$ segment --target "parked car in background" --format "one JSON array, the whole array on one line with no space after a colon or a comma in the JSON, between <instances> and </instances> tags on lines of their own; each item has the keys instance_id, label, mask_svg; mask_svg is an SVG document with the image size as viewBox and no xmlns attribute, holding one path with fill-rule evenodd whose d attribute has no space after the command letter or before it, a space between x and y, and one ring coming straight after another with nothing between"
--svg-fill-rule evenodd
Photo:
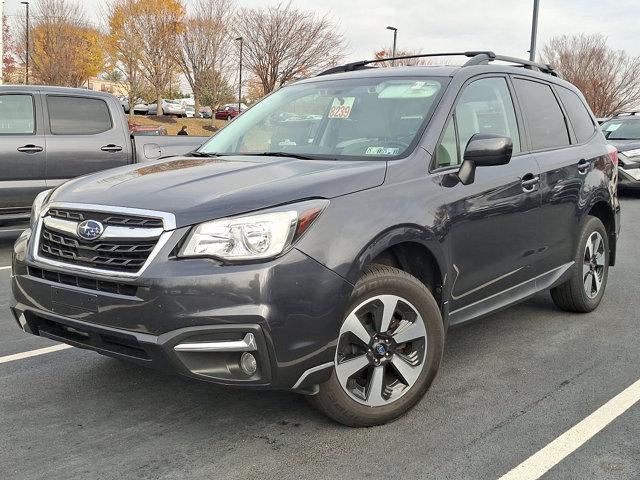
<instances>
[{"instance_id":1,"label":"parked car in background","mask_svg":"<svg viewBox=\"0 0 640 480\"><path fill-rule=\"evenodd\" d=\"M178 102L173 100L163 99L162 102L162 107L163 115L182 117L186 117L186 111L185 107ZM157 115L157 104L153 103L148 106L148 115Z\"/></svg>"},{"instance_id":2,"label":"parked car in background","mask_svg":"<svg viewBox=\"0 0 640 480\"><path fill-rule=\"evenodd\" d=\"M610 144L617 148L618 152L618 185L622 188L640 189L640 114L635 112L628 114L618 115L605 122L601 126L605 137Z\"/></svg>"},{"instance_id":3,"label":"parked car in background","mask_svg":"<svg viewBox=\"0 0 640 480\"><path fill-rule=\"evenodd\" d=\"M139 99L138 99L134 105L134 114L143 115L149 114L148 113L149 109L149 105L146 101Z\"/></svg>"},{"instance_id":4,"label":"parked car in background","mask_svg":"<svg viewBox=\"0 0 640 480\"><path fill-rule=\"evenodd\" d=\"M15 322L25 331L142 365L232 387L284 389L302 393L323 413L349 426L371 426L388 422L404 414L425 396L439 369L448 327L470 321L549 290L554 303L562 310L585 313L597 309L605 293L609 267L615 264L620 211L616 190L616 152L605 139L578 88L556 76L550 66L483 52L466 52L467 62L460 67L428 66L373 68L365 62L344 65L276 90L188 156L88 175L37 198L30 228L15 242L11 277ZM282 112L299 111L302 104L306 113L293 121L267 123ZM560 349L565 339L551 339L550 349ZM582 327L591 328L594 317L588 317ZM496 348L500 338L481 347Z\"/></svg>"},{"instance_id":5,"label":"parked car in background","mask_svg":"<svg viewBox=\"0 0 640 480\"><path fill-rule=\"evenodd\" d=\"M193 118L195 115L195 108L191 106L186 106L185 109L185 113L187 118Z\"/></svg>"},{"instance_id":6,"label":"parked car in background","mask_svg":"<svg viewBox=\"0 0 640 480\"><path fill-rule=\"evenodd\" d=\"M160 136L167 135L167 131L166 127L162 126L154 125L145 125L133 124L129 123L129 128L132 135Z\"/></svg>"},{"instance_id":7,"label":"parked car in background","mask_svg":"<svg viewBox=\"0 0 640 480\"><path fill-rule=\"evenodd\" d=\"M238 109L238 103L234 104L227 104L217 109L215 114L215 118L221 120L225 120L229 121L236 117L247 109L247 107L245 104L241 104L241 110Z\"/></svg>"},{"instance_id":8,"label":"parked car in background","mask_svg":"<svg viewBox=\"0 0 640 480\"><path fill-rule=\"evenodd\" d=\"M212 109L209 107L201 107L199 111L200 115L202 118L211 119L212 117Z\"/></svg>"},{"instance_id":9,"label":"parked car in background","mask_svg":"<svg viewBox=\"0 0 640 480\"><path fill-rule=\"evenodd\" d=\"M127 97L121 96L116 98L120 99L119 100L123 108L123 110L127 115L130 111L130 107L129 100Z\"/></svg>"},{"instance_id":10,"label":"parked car in background","mask_svg":"<svg viewBox=\"0 0 640 480\"><path fill-rule=\"evenodd\" d=\"M39 86L0 86L0 230L20 229L28 222L33 201L40 191L50 188L54 188L71 178L110 168L157 159L165 156L188 153L204 141L205 137L146 136L132 135L120 100L110 94L81 89ZM159 129L154 134L161 134Z\"/></svg>"}]
</instances>

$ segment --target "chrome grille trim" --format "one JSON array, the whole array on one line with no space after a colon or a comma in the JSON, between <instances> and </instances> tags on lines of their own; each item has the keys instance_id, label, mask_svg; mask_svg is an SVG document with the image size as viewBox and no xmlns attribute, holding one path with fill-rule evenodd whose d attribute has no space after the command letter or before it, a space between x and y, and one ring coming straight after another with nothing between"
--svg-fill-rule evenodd
<instances>
[{"instance_id":1,"label":"chrome grille trim","mask_svg":"<svg viewBox=\"0 0 640 480\"><path fill-rule=\"evenodd\" d=\"M118 239L123 240L150 239L154 239L160 237L164 230L162 228L126 227L107 226L100 237L100 240ZM75 221L65 220L54 217L46 216L43 220L45 226L50 229L75 236L77 236L77 228L79 224Z\"/></svg>"},{"instance_id":2,"label":"chrome grille trim","mask_svg":"<svg viewBox=\"0 0 640 480\"><path fill-rule=\"evenodd\" d=\"M78 272L106 278L125 278L130 279L139 277L154 259L162 248L166 245L176 228L175 216L170 213L134 208L88 204L53 202L45 206L39 217L30 241L30 250L31 258L35 259L38 264L46 265L60 270ZM155 246L142 266L135 272L116 271L96 268L64 262L39 256L40 240L45 219L49 209L63 209L100 212L136 216L162 218L164 228L158 228L108 227L121 231L125 231L132 235L131 230L146 230L145 235L153 234L158 239ZM55 224L59 226L64 222L63 228L71 228L66 224L75 222L49 217L56 220ZM151 238L147 236L143 237L132 237L136 239ZM76 234L75 228L72 233L66 230L62 232ZM56 227L48 225L52 229Z\"/></svg>"}]
</instances>

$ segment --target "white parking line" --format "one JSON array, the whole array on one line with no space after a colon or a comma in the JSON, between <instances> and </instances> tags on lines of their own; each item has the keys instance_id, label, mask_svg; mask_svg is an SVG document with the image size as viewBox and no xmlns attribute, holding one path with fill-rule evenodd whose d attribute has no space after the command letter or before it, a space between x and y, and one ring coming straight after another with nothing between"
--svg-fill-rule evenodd
<instances>
[{"instance_id":1,"label":"white parking line","mask_svg":"<svg viewBox=\"0 0 640 480\"><path fill-rule=\"evenodd\" d=\"M595 411L590 415L513 469L501 477L500 480L534 480L539 478L561 461L585 443L640 400L640 379Z\"/></svg>"},{"instance_id":2,"label":"white parking line","mask_svg":"<svg viewBox=\"0 0 640 480\"><path fill-rule=\"evenodd\" d=\"M71 345L61 344L56 345L39 349L20 353L0 357L0 364L10 362L27 358L32 357L67 349L72 347Z\"/></svg>"},{"instance_id":3,"label":"white parking line","mask_svg":"<svg viewBox=\"0 0 640 480\"><path fill-rule=\"evenodd\" d=\"M1 268L0 266L0 270L6 270L11 269L11 266L2 266Z\"/></svg>"}]
</instances>

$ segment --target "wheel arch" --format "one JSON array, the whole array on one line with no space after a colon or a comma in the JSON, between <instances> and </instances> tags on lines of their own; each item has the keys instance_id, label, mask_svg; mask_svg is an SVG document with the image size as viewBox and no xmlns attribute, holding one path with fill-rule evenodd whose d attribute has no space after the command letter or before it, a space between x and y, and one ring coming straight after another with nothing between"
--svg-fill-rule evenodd
<instances>
[{"instance_id":1,"label":"wheel arch","mask_svg":"<svg viewBox=\"0 0 640 480\"><path fill-rule=\"evenodd\" d=\"M606 229L609 243L610 255L610 260L609 262L610 266L614 266L616 259L616 251L617 243L616 226L615 213L609 202L601 198L595 200L589 209L586 215L595 217L601 220Z\"/></svg>"},{"instance_id":2,"label":"wheel arch","mask_svg":"<svg viewBox=\"0 0 640 480\"><path fill-rule=\"evenodd\" d=\"M433 233L416 225L407 224L395 226L385 231L369 242L365 248L361 251L351 267L347 279L354 284L368 265L376 263L396 267L416 277L431 291L442 310L442 288L444 284L447 270L445 257L442 246Z\"/></svg>"}]
</instances>

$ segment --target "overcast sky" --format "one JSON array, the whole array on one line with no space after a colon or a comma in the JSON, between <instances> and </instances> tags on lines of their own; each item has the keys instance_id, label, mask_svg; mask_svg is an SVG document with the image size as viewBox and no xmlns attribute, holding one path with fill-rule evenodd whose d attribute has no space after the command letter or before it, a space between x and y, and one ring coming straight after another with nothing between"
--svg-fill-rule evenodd
<instances>
[{"instance_id":1,"label":"overcast sky","mask_svg":"<svg viewBox=\"0 0 640 480\"><path fill-rule=\"evenodd\" d=\"M398 49L420 50L424 52L478 50L490 50L507 55L528 57L533 0L312 0L292 0L296 7L330 15L349 43L345 60L357 60L370 58L375 50L391 45L392 33L384 28L389 25L398 27ZM640 55L640 0L617 0L613 2L598 0L540 0L539 37L537 42L540 49L550 37L563 34L600 33L608 37L610 46L616 49L623 49L634 55ZM83 0L88 16L96 23L101 22L100 7L105 0ZM267 4L279 4L280 0L236 0L239 6L255 7ZM4 0L7 14L14 15L24 11L19 0Z\"/></svg>"}]
</instances>

